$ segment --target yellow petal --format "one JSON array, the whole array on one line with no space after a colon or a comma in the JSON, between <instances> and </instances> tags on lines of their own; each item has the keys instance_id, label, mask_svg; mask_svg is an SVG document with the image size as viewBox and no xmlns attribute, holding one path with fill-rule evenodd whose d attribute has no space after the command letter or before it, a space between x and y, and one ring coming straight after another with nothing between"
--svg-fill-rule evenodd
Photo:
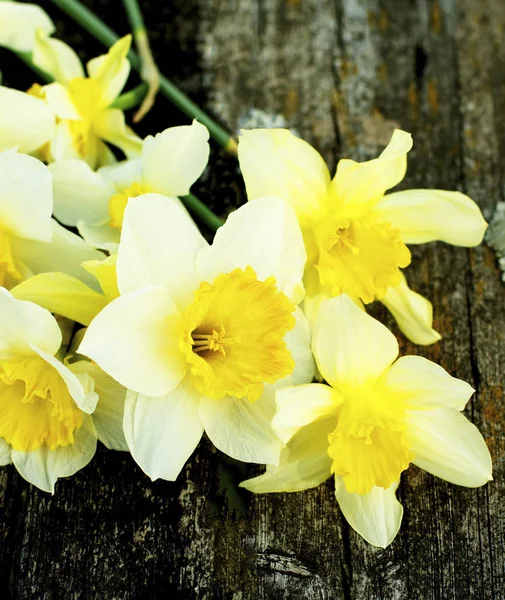
<instances>
[{"instance_id":1,"label":"yellow petal","mask_svg":"<svg viewBox=\"0 0 505 600\"><path fill-rule=\"evenodd\" d=\"M53 313L58 314L87 326L106 304L107 302L104 296L96 292L74 277L59 272L49 272L34 276L23 282L11 290L12 295L19 300L28 300L41 306Z\"/></svg>"},{"instance_id":2,"label":"yellow petal","mask_svg":"<svg viewBox=\"0 0 505 600\"><path fill-rule=\"evenodd\" d=\"M383 196L387 190L397 185L405 177L407 162L406 156L412 145L412 139L410 134L400 130L395 130L389 144L378 158L363 163L359 163L346 159L339 161L336 174L331 184L330 193L335 210L341 210L347 219L359 218L368 212Z\"/></svg>"},{"instance_id":3,"label":"yellow petal","mask_svg":"<svg viewBox=\"0 0 505 600\"><path fill-rule=\"evenodd\" d=\"M392 314L397 322L400 329L408 339L417 344L424 345L432 344L441 339L440 334L432 328L433 316L433 309L430 301L409 288L406 279L402 275L402 281L400 285L389 288L386 295L380 300Z\"/></svg>"},{"instance_id":4,"label":"yellow petal","mask_svg":"<svg viewBox=\"0 0 505 600\"><path fill-rule=\"evenodd\" d=\"M117 255L112 255L103 260L86 261L81 265L97 279L108 303L119 296L117 281L116 269Z\"/></svg>"},{"instance_id":5,"label":"yellow petal","mask_svg":"<svg viewBox=\"0 0 505 600\"><path fill-rule=\"evenodd\" d=\"M130 70L130 63L126 57L131 45L131 35L129 34L119 40L111 47L106 55L100 56L89 61L87 65L87 69L90 77L96 81L100 88L101 92L101 107L107 107L117 98L124 86L128 77Z\"/></svg>"},{"instance_id":6,"label":"yellow petal","mask_svg":"<svg viewBox=\"0 0 505 600\"><path fill-rule=\"evenodd\" d=\"M124 114L120 109L108 109L98 113L94 119L92 125L94 133L100 138L121 149L128 158L132 158L140 154L142 147L142 140L126 126Z\"/></svg>"},{"instance_id":7,"label":"yellow petal","mask_svg":"<svg viewBox=\"0 0 505 600\"><path fill-rule=\"evenodd\" d=\"M398 192L386 195L376 206L374 212L381 221L387 222L399 230L403 241L408 244L419 244L439 240L456 246L471 247L476 246L482 242L487 225L477 204L466 195L455 191L414 189Z\"/></svg>"}]
</instances>

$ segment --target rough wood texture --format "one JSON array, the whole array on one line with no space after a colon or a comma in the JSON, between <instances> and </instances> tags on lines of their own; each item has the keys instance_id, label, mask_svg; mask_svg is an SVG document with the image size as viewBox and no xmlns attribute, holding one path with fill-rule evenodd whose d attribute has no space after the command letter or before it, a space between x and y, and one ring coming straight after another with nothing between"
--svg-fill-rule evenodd
<instances>
[{"instance_id":1,"label":"rough wood texture","mask_svg":"<svg viewBox=\"0 0 505 600\"><path fill-rule=\"evenodd\" d=\"M401 532L388 550L375 550L349 529L335 504L331 482L301 494L257 496L234 492L235 482L260 470L224 459L204 440L176 483L150 482L127 456L101 450L91 464L71 480L59 482L54 498L26 484L11 467L0 470L0 587L4 597L27 599L194 599L493 600L505 599L505 397L505 291L492 251L484 246L471 251L434 243L414 249L414 261L408 272L411 286L433 299L436 326L446 339L433 347L421 348L402 343L403 352L420 354L438 362L456 376L471 382L478 391L466 412L485 435L493 456L495 481L483 489L469 490L452 486L412 467L403 478L399 494L406 510ZM232 131L260 120L251 107L265 112L264 119L273 123L283 120L321 151L333 170L340 155L362 160L377 155L397 125L413 133L415 142L404 187L442 187L469 192L489 218L505 187L505 13L502 0L175 0L171 2L145 1L142 5L160 67ZM198 193L223 214L244 201L243 188L235 161L216 151ZM162 99L142 127L143 134L185 121ZM87 2L121 32L128 30L118 0ZM59 33L92 57L94 45L70 21L61 19ZM5 78L14 82L13 62L2 52ZM19 71L15 82L28 85L30 74ZM383 310L374 313L394 327ZM58 13L48 1L43 5L57 18Z\"/></svg>"}]
</instances>

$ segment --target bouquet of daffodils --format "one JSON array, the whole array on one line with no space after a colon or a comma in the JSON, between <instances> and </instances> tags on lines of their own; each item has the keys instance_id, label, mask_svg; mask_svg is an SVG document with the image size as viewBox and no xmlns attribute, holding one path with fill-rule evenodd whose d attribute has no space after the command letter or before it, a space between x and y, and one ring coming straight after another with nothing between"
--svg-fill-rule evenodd
<instances>
[{"instance_id":1,"label":"bouquet of daffodils","mask_svg":"<svg viewBox=\"0 0 505 600\"><path fill-rule=\"evenodd\" d=\"M219 140L223 132L200 111L191 125L169 128L141 140L125 122L121 93L129 77L131 35L121 38L84 68L73 49L53 36L53 22L37 5L0 1L0 44L18 53L47 79L24 92L0 86L0 465L12 464L27 482L52 493L58 478L71 476L93 459L98 439L110 450L127 451L151 479L175 480L205 433L218 449L236 460L267 465L264 473L240 484L254 493L303 491L333 478L337 503L351 526L373 545L387 547L399 530L403 510L395 495L403 471L412 463L449 482L468 487L482 486L491 479L491 458L480 432L461 413L475 390L421 356L400 356L396 338L385 326L367 314L367 305L378 299L391 312L403 334L416 344L433 344L442 337L433 327L431 302L409 288L403 272L412 259L408 246L438 240L466 248L480 244L487 226L476 203L457 191L419 189L389 193L405 176L412 136L398 129L378 158L362 163L341 159L333 179L318 151L285 129L242 130L238 143L238 157L249 201L222 222L189 191L206 167L209 155L209 132ZM189 206L216 234L210 245L188 212ZM61 323L73 322L71 337L62 337ZM137 44L145 49L145 35L139 32Z\"/></svg>"}]
</instances>

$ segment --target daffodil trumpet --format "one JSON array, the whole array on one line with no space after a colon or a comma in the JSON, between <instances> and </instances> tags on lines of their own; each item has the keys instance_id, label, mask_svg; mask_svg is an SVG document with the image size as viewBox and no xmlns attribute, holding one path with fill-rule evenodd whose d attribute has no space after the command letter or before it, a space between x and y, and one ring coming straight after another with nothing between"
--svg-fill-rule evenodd
<instances>
[{"instance_id":1,"label":"daffodil trumpet","mask_svg":"<svg viewBox=\"0 0 505 600\"><path fill-rule=\"evenodd\" d=\"M240 484L254 493L299 491L314 487L333 476L337 502L350 525L371 544L384 548L392 542L400 527L403 510L396 497L401 473L412 463L434 475L456 484L468 487L482 486L492 479L491 457L485 442L478 430L461 412L474 392L470 385L449 375L443 368L421 357L411 355L398 358L398 342L387 328L360 309L345 294L322 303L313 333L312 348L319 370L327 384L312 384L282 388L276 392L276 412L271 425L284 445L278 466L268 466L264 474Z\"/></svg>"},{"instance_id":2,"label":"daffodil trumpet","mask_svg":"<svg viewBox=\"0 0 505 600\"><path fill-rule=\"evenodd\" d=\"M321 301L344 293L362 306L378 299L391 311L403 333L416 344L432 344L441 337L433 328L432 306L429 301L409 288L402 270L410 264L411 256L407 244L419 244L439 240L458 246L472 247L481 243L487 225L478 206L465 194L454 191L420 189L385 193L402 181L406 173L407 155L412 146L411 134L396 129L388 145L378 158L360 164L346 158L339 161L335 176L331 179L327 166L317 151L287 130L276 129L242 131L239 141L239 160L249 200L266 195L276 195L284 198L296 212L303 232L308 258L304 279L306 290L305 309L310 320L315 321Z\"/></svg>"}]
</instances>

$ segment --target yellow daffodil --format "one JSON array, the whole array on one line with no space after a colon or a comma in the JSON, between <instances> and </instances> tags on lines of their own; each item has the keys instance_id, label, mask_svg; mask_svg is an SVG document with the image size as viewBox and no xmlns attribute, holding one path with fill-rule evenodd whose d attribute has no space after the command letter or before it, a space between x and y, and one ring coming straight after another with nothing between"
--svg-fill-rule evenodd
<instances>
[{"instance_id":1,"label":"yellow daffodil","mask_svg":"<svg viewBox=\"0 0 505 600\"><path fill-rule=\"evenodd\" d=\"M53 111L57 118L56 131L48 146L44 148L42 154L47 163L67 158L76 158L85 160L92 168L115 162L114 156L103 141L118 147L129 157L137 156L141 149L141 140L126 126L123 111L109 107L118 96L126 82L130 71L130 64L126 57L131 43L131 35L126 36L114 44L107 54L93 59L87 63L88 78L85 74L81 62L73 50L61 41L48 37L42 32L38 30L34 48L33 57L34 63L53 77L55 82L44 86L34 85L30 90L31 94L44 100Z\"/></svg>"},{"instance_id":2,"label":"yellow daffodil","mask_svg":"<svg viewBox=\"0 0 505 600\"><path fill-rule=\"evenodd\" d=\"M286 445L278 467L267 466L266 473L240 484L253 492L297 491L315 487L334 474L336 498L346 519L355 530L373 545L384 547L391 543L400 526L403 510L395 495L401 474L411 463L454 484L470 487L482 486L491 479L491 457L481 434L461 413L474 391L469 384L452 377L441 367L421 357L407 356L398 359L398 343L389 330L357 307L350 299L343 295L322 303L313 334L312 347L319 370L329 385L313 384L282 388L276 395L277 410L272 423L274 430Z\"/></svg>"},{"instance_id":3,"label":"yellow daffodil","mask_svg":"<svg viewBox=\"0 0 505 600\"><path fill-rule=\"evenodd\" d=\"M55 133L55 117L53 112L44 101L31 95L2 86L0 86L0 152L10 149L16 149L21 153L31 153L41 147L52 139Z\"/></svg>"},{"instance_id":4,"label":"yellow daffodil","mask_svg":"<svg viewBox=\"0 0 505 600\"><path fill-rule=\"evenodd\" d=\"M11 1L3 0L0 3L0 45L19 52L31 52L33 49L36 31L39 30L47 35L51 35L55 29L54 25L48 15L37 5Z\"/></svg>"},{"instance_id":5,"label":"yellow daffodil","mask_svg":"<svg viewBox=\"0 0 505 600\"><path fill-rule=\"evenodd\" d=\"M55 215L63 224L77 228L85 240L97 247L113 252L117 251L125 208L129 197L135 197L150 191L172 197L188 195L191 186L199 177L207 165L209 153L208 134L207 128L195 121L192 125L169 128L155 136L149 136L143 141L141 157L102 168L95 172L83 161L72 159L55 162L49 167L53 176Z\"/></svg>"},{"instance_id":6,"label":"yellow daffodil","mask_svg":"<svg viewBox=\"0 0 505 600\"><path fill-rule=\"evenodd\" d=\"M47 167L35 158L8 150L0 153L0 285L8 288L34 274L47 271L56 270L70 274L86 281L94 281L93 277L80 266L82 262L88 260L101 260L104 255L93 248L76 235L66 230L51 218L53 205L51 175Z\"/></svg>"},{"instance_id":7,"label":"yellow daffodil","mask_svg":"<svg viewBox=\"0 0 505 600\"><path fill-rule=\"evenodd\" d=\"M44 491L53 492L57 478L70 476L87 464L95 454L97 438L102 440L109 448L126 449L122 428L125 390L93 365L84 360L67 367L54 356L60 347L62 338L58 324L48 311L32 303L15 299L4 289L0 288L0 465L12 463L24 478Z\"/></svg>"},{"instance_id":8,"label":"yellow daffodil","mask_svg":"<svg viewBox=\"0 0 505 600\"><path fill-rule=\"evenodd\" d=\"M178 204L164 196L149 194L129 200L125 212L117 262L117 279L120 296L107 305L90 324L77 352L89 357L116 380L129 389L125 407L124 429L129 448L135 460L150 477L174 480L197 445L204 431L218 448L236 459L252 462L277 463L281 446L270 426L275 388L288 380L295 382L310 381L313 376L313 363L309 345L307 324L297 306L303 296L302 277L306 258L301 233L294 214L283 200L272 198L260 199L241 208L230 216L210 247Z\"/></svg>"},{"instance_id":9,"label":"yellow daffodil","mask_svg":"<svg viewBox=\"0 0 505 600\"><path fill-rule=\"evenodd\" d=\"M346 159L340 160L333 181L322 158L315 149L285 129L243 131L240 138L238 154L249 200L266 195L274 195L284 198L296 212L304 235L308 258L304 281L307 293L305 307L309 319L313 321L322 300L344 293L362 306L378 299L390 310L404 334L417 344L430 344L441 338L432 327L432 307L430 302L409 288L401 270L409 265L411 256L406 244L417 244L439 240L458 246L473 247L481 242L487 225L477 205L467 196L459 192L418 189L385 194L405 177L406 156L412 145L411 135L400 130L395 131L388 146L377 159L362 163Z\"/></svg>"}]
</instances>

